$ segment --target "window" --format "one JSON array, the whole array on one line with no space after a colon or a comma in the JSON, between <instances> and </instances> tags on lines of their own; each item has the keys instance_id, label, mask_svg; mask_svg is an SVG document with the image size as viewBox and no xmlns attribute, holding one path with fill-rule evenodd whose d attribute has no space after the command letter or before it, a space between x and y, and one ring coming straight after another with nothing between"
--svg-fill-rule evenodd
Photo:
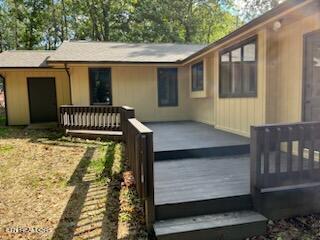
<instances>
[{"instance_id":1,"label":"window","mask_svg":"<svg viewBox=\"0 0 320 240\"><path fill-rule=\"evenodd\" d=\"M204 72L203 61L200 62L196 64L192 65L192 70L191 68L192 74L192 91L202 91L204 88Z\"/></svg>"},{"instance_id":2,"label":"window","mask_svg":"<svg viewBox=\"0 0 320 240\"><path fill-rule=\"evenodd\" d=\"M159 68L158 71L158 105L161 106L178 106L178 91L177 72L177 68Z\"/></svg>"},{"instance_id":3,"label":"window","mask_svg":"<svg viewBox=\"0 0 320 240\"><path fill-rule=\"evenodd\" d=\"M112 105L112 97L111 76L111 69L89 69L90 89L90 96L91 104L95 105L100 104Z\"/></svg>"},{"instance_id":4,"label":"window","mask_svg":"<svg viewBox=\"0 0 320 240\"><path fill-rule=\"evenodd\" d=\"M239 45L230 49L223 51L220 57L220 97L255 97L257 93L257 63L256 59L257 55L256 46L256 37Z\"/></svg>"}]
</instances>

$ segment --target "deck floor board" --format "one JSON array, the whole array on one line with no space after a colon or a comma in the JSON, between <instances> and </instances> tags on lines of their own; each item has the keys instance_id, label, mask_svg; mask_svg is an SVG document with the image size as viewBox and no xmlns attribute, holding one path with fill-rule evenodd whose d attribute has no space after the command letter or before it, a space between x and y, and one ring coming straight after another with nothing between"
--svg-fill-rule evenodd
<instances>
[{"instance_id":1,"label":"deck floor board","mask_svg":"<svg viewBox=\"0 0 320 240\"><path fill-rule=\"evenodd\" d=\"M249 155L243 155L241 156L215 158L185 159L155 162L155 205L203 200L241 195L245 195L250 193L249 179L250 175L249 170Z\"/></svg>"},{"instance_id":2,"label":"deck floor board","mask_svg":"<svg viewBox=\"0 0 320 240\"><path fill-rule=\"evenodd\" d=\"M168 122L146 123L145 122L146 126L153 130L154 136L154 149L156 152L161 151L170 151L177 150L194 149L238 145L249 144L249 139L241 136L230 133L216 129L212 126L206 124L190 121L179 121L177 122Z\"/></svg>"}]
</instances>

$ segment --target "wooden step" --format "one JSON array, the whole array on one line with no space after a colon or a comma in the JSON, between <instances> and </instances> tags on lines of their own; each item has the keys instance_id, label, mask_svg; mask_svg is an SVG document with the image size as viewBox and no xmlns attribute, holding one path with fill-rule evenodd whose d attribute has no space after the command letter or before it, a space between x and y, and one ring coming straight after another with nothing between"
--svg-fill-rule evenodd
<instances>
[{"instance_id":1,"label":"wooden step","mask_svg":"<svg viewBox=\"0 0 320 240\"><path fill-rule=\"evenodd\" d=\"M166 220L159 221L155 223L154 227L156 238L159 240L205 240L221 239L226 240L238 240L253 236L265 234L266 230L267 219L257 212L249 211L238 211L236 212L231 212L216 214L195 216L191 217Z\"/></svg>"},{"instance_id":2,"label":"wooden step","mask_svg":"<svg viewBox=\"0 0 320 240\"><path fill-rule=\"evenodd\" d=\"M239 144L241 145L221 146L205 148L185 149L180 150L160 151L156 151L155 154L155 160L158 161L162 161L175 159L194 158L215 157L238 155L246 154L250 153L250 145L248 144Z\"/></svg>"},{"instance_id":3,"label":"wooden step","mask_svg":"<svg viewBox=\"0 0 320 240\"><path fill-rule=\"evenodd\" d=\"M250 194L245 194L247 195L242 195L226 197L204 200L176 203L164 204L156 205L156 220L163 220L173 218L179 218L192 216L199 215L219 213L252 209L252 199Z\"/></svg>"}]
</instances>

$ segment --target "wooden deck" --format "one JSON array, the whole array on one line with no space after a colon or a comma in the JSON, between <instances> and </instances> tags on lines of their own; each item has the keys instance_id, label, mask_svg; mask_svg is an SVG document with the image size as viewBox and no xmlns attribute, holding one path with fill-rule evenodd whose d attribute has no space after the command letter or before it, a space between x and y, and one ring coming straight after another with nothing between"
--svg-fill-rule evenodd
<instances>
[{"instance_id":1,"label":"wooden deck","mask_svg":"<svg viewBox=\"0 0 320 240\"><path fill-rule=\"evenodd\" d=\"M250 173L249 156L244 155L242 156L221 157L217 158L212 157L196 159L186 159L155 162L155 201L156 205L205 200L216 198L221 198L242 195L246 195L250 193Z\"/></svg>"},{"instance_id":2,"label":"wooden deck","mask_svg":"<svg viewBox=\"0 0 320 240\"><path fill-rule=\"evenodd\" d=\"M248 195L250 194L250 160L248 155L237 155L237 156L194 158L176 160L162 161L155 162L155 201L156 205L168 204L184 202L198 201ZM281 153L281 172L285 172L288 166L286 165L287 153ZM270 160L270 173L275 173L275 157ZM298 158L293 156L293 170L296 172L298 168ZM304 158L303 166L305 169L308 165L308 159ZM319 168L319 162L316 162L314 167ZM264 191L277 190L275 188L271 188ZM280 189L291 189L289 186ZM276 154L272 152L271 156Z\"/></svg>"},{"instance_id":3,"label":"wooden deck","mask_svg":"<svg viewBox=\"0 0 320 240\"><path fill-rule=\"evenodd\" d=\"M249 139L241 136L216 129L212 126L206 124L190 121L183 121L179 122L167 122L145 123L153 131L154 137L154 149L157 160L164 160L162 161L156 161L154 166L155 172L155 204L157 205L195 201L226 197L238 195L246 195L250 193L249 184L250 180L249 146Z\"/></svg>"},{"instance_id":4,"label":"wooden deck","mask_svg":"<svg viewBox=\"0 0 320 240\"><path fill-rule=\"evenodd\" d=\"M320 122L251 126L251 147L247 138L218 130L211 126L190 121L180 122L148 123L146 127L134 118L134 109L127 107L109 107L101 108L91 107L67 106L60 109L61 115L59 125L74 134L86 135L89 129L91 135L103 136L112 133L126 143L129 165L135 176L139 198L143 201L148 232L152 238L154 233L158 240L189 240L198 239L207 240L216 239L237 240L256 235L263 235L266 230L267 218L275 219L320 212L320 171L319 156Z\"/></svg>"},{"instance_id":5,"label":"wooden deck","mask_svg":"<svg viewBox=\"0 0 320 240\"><path fill-rule=\"evenodd\" d=\"M310 145L308 134L313 132L303 126L290 126L282 132L278 130L287 126L278 126L274 130L264 131L265 137L261 137L253 142L260 142L258 155L249 155L249 139L222 131L218 130L211 126L193 122L170 122L168 123L151 123L147 124L154 132L155 161L154 165L155 231L158 240L187 239L242 239L249 236L264 234L266 227L267 217L272 219L316 212L320 211L320 205L317 200L320 192L319 158L315 153L303 156L304 148ZM251 186L253 169L258 173L260 190L259 199L252 194ZM299 154L295 156L292 152L294 143L299 148ZM255 168L251 168L252 160L259 161ZM292 150L285 151L285 146ZM221 226L216 225L221 219ZM268 139L267 143L261 142ZM280 144L290 141L286 144Z\"/></svg>"},{"instance_id":6,"label":"wooden deck","mask_svg":"<svg viewBox=\"0 0 320 240\"><path fill-rule=\"evenodd\" d=\"M154 136L154 142L155 160L161 160L205 157L212 156L224 156L232 154L242 154L249 153L249 139L244 137L216 129L212 126L209 125L191 121L182 121L178 122L145 123L149 128L153 130Z\"/></svg>"},{"instance_id":7,"label":"wooden deck","mask_svg":"<svg viewBox=\"0 0 320 240\"><path fill-rule=\"evenodd\" d=\"M146 123L145 125L152 129L154 133L154 152L165 151L207 148L214 147L231 146L249 144L249 139L244 137L223 131L216 129L212 126L206 124L190 121L180 121L176 122L168 122Z\"/></svg>"},{"instance_id":8,"label":"wooden deck","mask_svg":"<svg viewBox=\"0 0 320 240\"><path fill-rule=\"evenodd\" d=\"M204 124L190 121L180 122L146 123L148 127L153 130L155 155L154 170L154 187L155 217L156 221L154 228L158 240L189 239L233 239L240 236L246 237L265 233L266 219L257 212L252 211L252 201L250 193L250 180L249 139L244 137L218 130L211 126Z\"/></svg>"}]
</instances>

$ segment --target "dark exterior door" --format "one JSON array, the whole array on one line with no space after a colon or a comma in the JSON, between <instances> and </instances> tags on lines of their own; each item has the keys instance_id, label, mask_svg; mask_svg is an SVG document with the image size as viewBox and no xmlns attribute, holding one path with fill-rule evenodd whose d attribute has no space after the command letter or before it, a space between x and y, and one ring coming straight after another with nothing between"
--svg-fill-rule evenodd
<instances>
[{"instance_id":1,"label":"dark exterior door","mask_svg":"<svg viewBox=\"0 0 320 240\"><path fill-rule=\"evenodd\" d=\"M30 119L31 123L52 122L57 121L57 108L56 95L55 78L27 78L28 83L29 101L30 115Z\"/></svg>"},{"instance_id":2,"label":"dark exterior door","mask_svg":"<svg viewBox=\"0 0 320 240\"><path fill-rule=\"evenodd\" d=\"M320 121L320 31L308 34L305 37L304 62L304 103L303 101L304 107L304 111L303 115L304 121Z\"/></svg>"}]
</instances>

